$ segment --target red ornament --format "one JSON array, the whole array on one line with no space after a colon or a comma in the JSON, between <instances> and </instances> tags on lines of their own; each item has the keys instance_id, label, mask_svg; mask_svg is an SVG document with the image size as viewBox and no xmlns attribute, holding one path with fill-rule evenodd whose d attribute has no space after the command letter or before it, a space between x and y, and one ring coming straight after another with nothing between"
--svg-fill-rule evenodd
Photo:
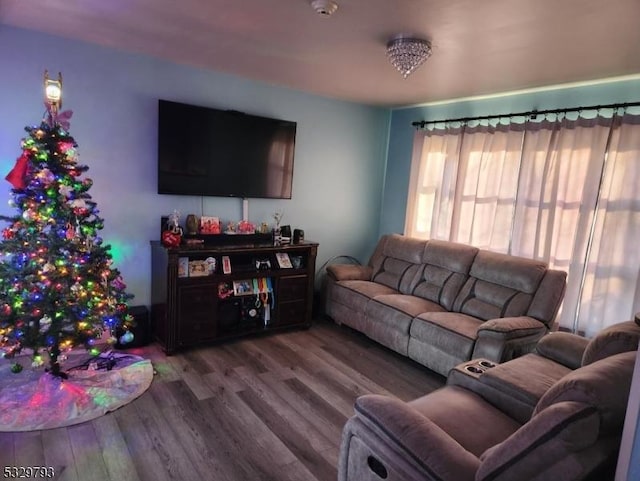
<instances>
[{"instance_id":1,"label":"red ornament","mask_svg":"<svg viewBox=\"0 0 640 481\"><path fill-rule=\"evenodd\" d=\"M181 236L179 232L169 231L171 230L165 230L162 234L161 241L164 246L168 248L175 248L179 246L181 242Z\"/></svg>"},{"instance_id":2,"label":"red ornament","mask_svg":"<svg viewBox=\"0 0 640 481\"><path fill-rule=\"evenodd\" d=\"M28 162L29 158L26 152L22 152L24 153L18 158L14 167L5 178L8 181L12 184L15 189L24 189L26 186L26 176L28 168Z\"/></svg>"},{"instance_id":3,"label":"red ornament","mask_svg":"<svg viewBox=\"0 0 640 481\"><path fill-rule=\"evenodd\" d=\"M7 240L12 239L14 238L15 234L15 233L12 229L8 228L5 228L2 232L3 238Z\"/></svg>"},{"instance_id":4,"label":"red ornament","mask_svg":"<svg viewBox=\"0 0 640 481\"><path fill-rule=\"evenodd\" d=\"M73 209L73 213L77 216L84 216L88 214L89 212L89 210L85 207L77 207Z\"/></svg>"}]
</instances>

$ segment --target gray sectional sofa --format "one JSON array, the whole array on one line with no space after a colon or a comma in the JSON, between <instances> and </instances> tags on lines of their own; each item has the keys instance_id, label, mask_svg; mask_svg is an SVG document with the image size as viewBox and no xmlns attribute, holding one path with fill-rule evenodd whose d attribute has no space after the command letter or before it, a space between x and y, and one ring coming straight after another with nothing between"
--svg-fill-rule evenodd
<instances>
[{"instance_id":1,"label":"gray sectional sofa","mask_svg":"<svg viewBox=\"0 0 640 481\"><path fill-rule=\"evenodd\" d=\"M502 362L533 350L538 340L551 329L565 292L567 273L551 269L543 262L492 252L457 243L434 240L421 240L395 234L382 236L367 265L345 265L335 264L327 266L326 314L338 323L348 325L389 348L414 360L443 375L460 363L475 358L483 358L497 362Z\"/></svg>"}]
</instances>

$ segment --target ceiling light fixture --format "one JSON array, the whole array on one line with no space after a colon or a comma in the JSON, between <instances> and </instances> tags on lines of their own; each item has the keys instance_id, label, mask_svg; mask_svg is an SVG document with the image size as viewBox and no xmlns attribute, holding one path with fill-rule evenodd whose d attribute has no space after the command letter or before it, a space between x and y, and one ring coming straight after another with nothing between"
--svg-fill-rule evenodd
<instances>
[{"instance_id":1,"label":"ceiling light fixture","mask_svg":"<svg viewBox=\"0 0 640 481\"><path fill-rule=\"evenodd\" d=\"M310 3L313 9L320 15L324 17L328 17L332 15L338 9L338 5L335 1L329 0L310 0Z\"/></svg>"},{"instance_id":2,"label":"ceiling light fixture","mask_svg":"<svg viewBox=\"0 0 640 481\"><path fill-rule=\"evenodd\" d=\"M429 58L432 52L431 44L428 40L410 37L398 36L391 39L387 44L387 55L390 61L397 70L406 78Z\"/></svg>"}]
</instances>

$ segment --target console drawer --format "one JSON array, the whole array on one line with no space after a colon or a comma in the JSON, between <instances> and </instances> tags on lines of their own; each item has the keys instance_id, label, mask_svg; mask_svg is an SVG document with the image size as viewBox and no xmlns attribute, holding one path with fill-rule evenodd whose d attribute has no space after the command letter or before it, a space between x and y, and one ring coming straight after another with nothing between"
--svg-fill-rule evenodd
<instances>
[{"instance_id":1,"label":"console drawer","mask_svg":"<svg viewBox=\"0 0 640 481\"><path fill-rule=\"evenodd\" d=\"M280 277L278 291L279 297L279 301L284 302L292 300L301 300L306 298L307 294L308 277L305 275L300 275L298 276Z\"/></svg>"},{"instance_id":2,"label":"console drawer","mask_svg":"<svg viewBox=\"0 0 640 481\"><path fill-rule=\"evenodd\" d=\"M277 323L278 325L289 324L301 324L306 322L306 300L295 300L297 301L281 302L279 305L279 309Z\"/></svg>"},{"instance_id":3,"label":"console drawer","mask_svg":"<svg viewBox=\"0 0 640 481\"><path fill-rule=\"evenodd\" d=\"M178 292L178 315L181 323L190 324L211 320L215 313L216 301L214 286L208 285L206 286L187 286L179 287Z\"/></svg>"}]
</instances>

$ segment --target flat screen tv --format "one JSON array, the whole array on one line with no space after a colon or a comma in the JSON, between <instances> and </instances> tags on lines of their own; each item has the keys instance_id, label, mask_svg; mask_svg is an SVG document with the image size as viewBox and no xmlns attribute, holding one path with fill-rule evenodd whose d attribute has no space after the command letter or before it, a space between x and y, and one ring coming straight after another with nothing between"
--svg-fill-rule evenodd
<instances>
[{"instance_id":1,"label":"flat screen tv","mask_svg":"<svg viewBox=\"0 0 640 481\"><path fill-rule=\"evenodd\" d=\"M230 110L223 110L186 104L160 99L158 119L158 194L192 195L230 197L290 199L292 195L292 185L296 126L295 122L257 116Z\"/></svg>"}]
</instances>

